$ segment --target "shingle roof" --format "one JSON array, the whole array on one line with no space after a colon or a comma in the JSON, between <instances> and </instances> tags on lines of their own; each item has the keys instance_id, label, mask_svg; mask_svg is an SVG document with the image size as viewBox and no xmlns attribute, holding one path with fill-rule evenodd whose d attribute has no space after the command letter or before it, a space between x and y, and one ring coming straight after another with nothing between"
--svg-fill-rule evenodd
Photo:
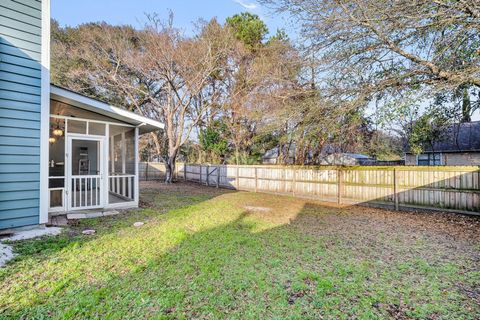
<instances>
[{"instance_id":1,"label":"shingle roof","mask_svg":"<svg viewBox=\"0 0 480 320\"><path fill-rule=\"evenodd\" d=\"M460 123L454 124L448 128L444 140L434 143L434 148L429 147L424 151L447 152L455 152L476 151L480 151L480 121L473 121L475 122L464 123Z\"/></svg>"},{"instance_id":2,"label":"shingle roof","mask_svg":"<svg viewBox=\"0 0 480 320\"><path fill-rule=\"evenodd\" d=\"M355 153L348 153L337 150L335 148L333 145L328 144L323 147L321 154L323 156L331 154L343 155L349 157L356 159L373 159L367 155ZM278 157L279 155L279 147L274 147L273 149L267 150L263 156L263 159L274 159ZM293 143L290 146L289 153L289 157L293 158L294 156L295 158L295 151L296 145L297 144ZM286 145L285 148L287 147ZM311 156L311 151L310 154Z\"/></svg>"}]
</instances>

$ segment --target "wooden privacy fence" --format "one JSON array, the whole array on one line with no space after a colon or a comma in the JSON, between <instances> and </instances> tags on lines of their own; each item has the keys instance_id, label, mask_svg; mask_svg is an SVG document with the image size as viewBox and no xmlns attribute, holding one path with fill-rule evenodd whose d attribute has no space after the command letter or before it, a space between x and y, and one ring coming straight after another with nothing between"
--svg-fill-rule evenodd
<instances>
[{"instance_id":1,"label":"wooden privacy fence","mask_svg":"<svg viewBox=\"0 0 480 320\"><path fill-rule=\"evenodd\" d=\"M462 213L479 214L480 210L480 167L408 167L404 166L386 167L320 167L315 168L250 165L204 165L182 164L177 166L177 178L201 183L210 186L230 188L238 190L284 194L315 199L320 201L335 202L341 204L365 204L389 207L396 209L418 208L449 211Z\"/></svg>"},{"instance_id":2,"label":"wooden privacy fence","mask_svg":"<svg viewBox=\"0 0 480 320\"><path fill-rule=\"evenodd\" d=\"M139 180L142 181L157 180L161 180L165 178L166 168L164 163L156 162L139 162ZM177 179L179 170L183 170L183 163L177 163L175 168L174 177Z\"/></svg>"},{"instance_id":3,"label":"wooden privacy fence","mask_svg":"<svg viewBox=\"0 0 480 320\"><path fill-rule=\"evenodd\" d=\"M165 169L165 165L164 163L154 162L139 162L139 180L141 181L154 180L159 180L164 178L166 170Z\"/></svg>"}]
</instances>

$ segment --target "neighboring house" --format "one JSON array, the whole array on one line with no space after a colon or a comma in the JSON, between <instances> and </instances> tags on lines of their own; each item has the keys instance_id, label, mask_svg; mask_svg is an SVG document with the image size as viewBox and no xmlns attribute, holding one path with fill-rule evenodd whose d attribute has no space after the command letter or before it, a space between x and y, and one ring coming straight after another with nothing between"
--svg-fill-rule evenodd
<instances>
[{"instance_id":1,"label":"neighboring house","mask_svg":"<svg viewBox=\"0 0 480 320\"><path fill-rule=\"evenodd\" d=\"M330 154L325 156L320 159L319 164L322 165L345 165L349 166L356 165L367 165L376 163L374 159L366 155L361 154L349 153L336 153Z\"/></svg>"},{"instance_id":2,"label":"neighboring house","mask_svg":"<svg viewBox=\"0 0 480 320\"><path fill-rule=\"evenodd\" d=\"M47 223L49 215L79 210L134 207L138 206L139 187L138 182L138 138L140 134L162 129L164 124L50 84L50 0L1 0L0 5L0 203L0 229Z\"/></svg>"},{"instance_id":3,"label":"neighboring house","mask_svg":"<svg viewBox=\"0 0 480 320\"><path fill-rule=\"evenodd\" d=\"M433 148L431 147L426 148L424 152L418 155L408 152L405 155L405 165L422 165L426 166L443 165L480 165L480 121L466 123L456 124L449 127L446 131L445 138L433 144Z\"/></svg>"},{"instance_id":4,"label":"neighboring house","mask_svg":"<svg viewBox=\"0 0 480 320\"><path fill-rule=\"evenodd\" d=\"M279 147L275 147L271 149L266 151L264 155L262 157L262 163L265 164L279 164L281 161L280 156ZM288 153L289 155L287 161L286 159L286 164L292 164L294 163L295 155L295 145L291 144L289 148ZM286 149L289 146L285 146Z\"/></svg>"},{"instance_id":5,"label":"neighboring house","mask_svg":"<svg viewBox=\"0 0 480 320\"><path fill-rule=\"evenodd\" d=\"M351 153L335 152L334 147L328 145L323 148L322 154L316 164L323 165L363 165L374 164L376 160L366 155ZM275 147L267 151L262 158L262 164L276 164L280 163L279 158L279 148ZM289 156L286 164L293 164L295 157L295 144L291 144L288 152ZM310 154L309 156L310 160L312 157Z\"/></svg>"}]
</instances>

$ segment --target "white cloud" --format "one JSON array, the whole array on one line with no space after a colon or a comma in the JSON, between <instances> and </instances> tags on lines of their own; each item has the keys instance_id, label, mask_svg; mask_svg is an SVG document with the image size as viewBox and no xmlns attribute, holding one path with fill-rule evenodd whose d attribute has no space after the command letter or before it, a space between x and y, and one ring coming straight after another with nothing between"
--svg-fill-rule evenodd
<instances>
[{"instance_id":1,"label":"white cloud","mask_svg":"<svg viewBox=\"0 0 480 320\"><path fill-rule=\"evenodd\" d=\"M244 2L241 0L234 0L234 2L235 2L241 6L248 10L253 10L257 9L258 5L255 3L248 3Z\"/></svg>"}]
</instances>

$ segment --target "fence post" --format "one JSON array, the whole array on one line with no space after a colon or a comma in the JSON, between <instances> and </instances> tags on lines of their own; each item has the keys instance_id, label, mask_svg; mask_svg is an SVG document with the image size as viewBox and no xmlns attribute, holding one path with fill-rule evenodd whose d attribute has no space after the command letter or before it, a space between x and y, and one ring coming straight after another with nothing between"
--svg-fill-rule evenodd
<instances>
[{"instance_id":1,"label":"fence post","mask_svg":"<svg viewBox=\"0 0 480 320\"><path fill-rule=\"evenodd\" d=\"M236 189L239 190L239 168L237 164L236 169L236 181L235 179L236 183Z\"/></svg>"},{"instance_id":2,"label":"fence post","mask_svg":"<svg viewBox=\"0 0 480 320\"><path fill-rule=\"evenodd\" d=\"M148 167L149 163L147 160L145 170L145 181L148 181Z\"/></svg>"},{"instance_id":3,"label":"fence post","mask_svg":"<svg viewBox=\"0 0 480 320\"><path fill-rule=\"evenodd\" d=\"M210 165L207 165L206 170L206 185L209 186L210 186L209 182L209 178L210 172L209 173L210 169Z\"/></svg>"},{"instance_id":4,"label":"fence post","mask_svg":"<svg viewBox=\"0 0 480 320\"><path fill-rule=\"evenodd\" d=\"M257 192L258 188L257 172L257 168L256 165L254 169L255 175L255 192Z\"/></svg>"},{"instance_id":5,"label":"fence post","mask_svg":"<svg viewBox=\"0 0 480 320\"><path fill-rule=\"evenodd\" d=\"M337 169L337 203L340 204L341 204L342 191L343 187L342 180L343 176L343 172L341 169Z\"/></svg>"},{"instance_id":6,"label":"fence post","mask_svg":"<svg viewBox=\"0 0 480 320\"><path fill-rule=\"evenodd\" d=\"M217 168L217 176L216 187L219 188L220 182L220 165L218 165Z\"/></svg>"},{"instance_id":7,"label":"fence post","mask_svg":"<svg viewBox=\"0 0 480 320\"><path fill-rule=\"evenodd\" d=\"M293 173L292 188L292 192L293 196L295 196L296 184L296 169L294 168L292 169Z\"/></svg>"},{"instance_id":8,"label":"fence post","mask_svg":"<svg viewBox=\"0 0 480 320\"><path fill-rule=\"evenodd\" d=\"M399 211L399 201L398 197L397 182L397 172L395 167L393 170L393 178L394 196L394 204L395 210Z\"/></svg>"},{"instance_id":9,"label":"fence post","mask_svg":"<svg viewBox=\"0 0 480 320\"><path fill-rule=\"evenodd\" d=\"M187 165L185 161L184 164L184 181L187 181Z\"/></svg>"},{"instance_id":10,"label":"fence post","mask_svg":"<svg viewBox=\"0 0 480 320\"><path fill-rule=\"evenodd\" d=\"M200 166L199 177L199 183L202 184L202 166L200 163L199 168Z\"/></svg>"}]
</instances>

